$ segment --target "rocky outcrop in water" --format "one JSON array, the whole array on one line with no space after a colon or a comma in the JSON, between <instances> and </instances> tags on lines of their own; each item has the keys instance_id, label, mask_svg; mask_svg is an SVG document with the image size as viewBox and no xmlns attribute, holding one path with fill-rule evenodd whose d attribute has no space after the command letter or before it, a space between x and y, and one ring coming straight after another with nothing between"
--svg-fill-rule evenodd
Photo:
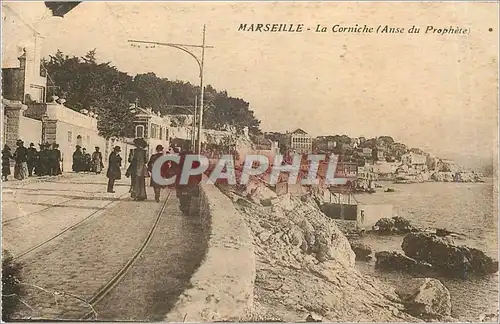
<instances>
[{"instance_id":1,"label":"rocky outcrop in water","mask_svg":"<svg viewBox=\"0 0 500 324\"><path fill-rule=\"evenodd\" d=\"M417 274L431 274L434 270L433 266L425 262L419 261L404 255L398 252L381 251L376 253L375 254L376 261L375 266L377 269L384 270L393 270L400 271L409 272Z\"/></svg>"},{"instance_id":2,"label":"rocky outcrop in water","mask_svg":"<svg viewBox=\"0 0 500 324\"><path fill-rule=\"evenodd\" d=\"M371 247L365 244L358 241L350 241L351 248L355 254L356 256L356 260L359 261L367 261L371 260L371 257L372 251Z\"/></svg>"},{"instance_id":3,"label":"rocky outcrop in water","mask_svg":"<svg viewBox=\"0 0 500 324\"><path fill-rule=\"evenodd\" d=\"M483 182L483 181L480 174L473 172L436 172L431 175L431 179L437 182L469 182L467 183L476 182Z\"/></svg>"},{"instance_id":4,"label":"rocky outcrop in water","mask_svg":"<svg viewBox=\"0 0 500 324\"><path fill-rule=\"evenodd\" d=\"M495 273L498 271L498 261L494 260L481 251L477 249L464 246L458 246L454 245L452 240L447 237L443 238L429 233L410 233L405 236L402 244L402 248L406 255L416 260L426 262L430 264L447 275L455 277L465 278L471 275L481 275Z\"/></svg>"},{"instance_id":5,"label":"rocky outcrop in water","mask_svg":"<svg viewBox=\"0 0 500 324\"><path fill-rule=\"evenodd\" d=\"M402 217L396 216L391 218L382 218L377 221L374 226L374 229L377 233L385 235L396 234L406 234L406 233L419 231L419 229L415 227L406 219Z\"/></svg>"},{"instance_id":6,"label":"rocky outcrop in water","mask_svg":"<svg viewBox=\"0 0 500 324\"><path fill-rule=\"evenodd\" d=\"M430 278L416 278L418 279L413 279L403 287L396 289L396 293L400 296L403 302L406 306L406 311L411 314L420 318L427 319L440 319L451 315L451 298L448 290L439 280Z\"/></svg>"}]
</instances>

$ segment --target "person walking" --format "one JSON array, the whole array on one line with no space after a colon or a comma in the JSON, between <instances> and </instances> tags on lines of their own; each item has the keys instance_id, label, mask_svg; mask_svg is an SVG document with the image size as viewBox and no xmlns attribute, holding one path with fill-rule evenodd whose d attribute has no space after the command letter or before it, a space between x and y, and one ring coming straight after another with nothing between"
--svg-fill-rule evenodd
<instances>
[{"instance_id":1,"label":"person walking","mask_svg":"<svg viewBox=\"0 0 500 324\"><path fill-rule=\"evenodd\" d=\"M109 157L109 163L107 173L108 183L107 188L107 192L110 193L114 193L114 186L115 180L120 180L121 178L121 165L122 159L119 154L121 152L121 148L119 146L115 146Z\"/></svg>"},{"instance_id":2,"label":"person walking","mask_svg":"<svg viewBox=\"0 0 500 324\"><path fill-rule=\"evenodd\" d=\"M4 181L8 181L8 177L11 173L10 168L10 162L13 157L10 147L8 145L4 145L4 147L2 151L2 176Z\"/></svg>"},{"instance_id":3,"label":"person walking","mask_svg":"<svg viewBox=\"0 0 500 324\"><path fill-rule=\"evenodd\" d=\"M96 146L95 148L95 152L92 155L92 172L96 172L94 173L99 174L101 173L104 166L102 160L102 155L100 151L100 148Z\"/></svg>"},{"instance_id":4,"label":"person walking","mask_svg":"<svg viewBox=\"0 0 500 324\"><path fill-rule=\"evenodd\" d=\"M27 150L27 158L28 176L31 177L32 177L34 169L36 165L37 155L37 151L35 147L34 148L34 143L30 143L30 145L28 149Z\"/></svg>"},{"instance_id":5,"label":"person walking","mask_svg":"<svg viewBox=\"0 0 500 324\"><path fill-rule=\"evenodd\" d=\"M158 158L160 158L164 153L163 154L163 149L164 149L162 145L157 145L156 149L156 153L152 155L151 156L147 165L148 172L152 174L153 167ZM154 188L155 199L156 203L160 201L160 195L161 189L165 188L165 186L160 185L154 181L152 176L151 175L150 186Z\"/></svg>"},{"instance_id":6,"label":"person walking","mask_svg":"<svg viewBox=\"0 0 500 324\"><path fill-rule=\"evenodd\" d=\"M21 140L17 140L16 145L18 146L15 152L14 153L15 166L14 171L14 178L18 179L19 180L23 180L27 178L28 177L27 156L27 148L24 147L24 142Z\"/></svg>"},{"instance_id":7,"label":"person walking","mask_svg":"<svg viewBox=\"0 0 500 324\"><path fill-rule=\"evenodd\" d=\"M146 141L142 138L138 138L133 141L137 148L134 151L134 155L132 159L132 164L134 164L134 168L132 170L132 174L135 174L135 180L133 189L131 195L135 200L139 201L143 201L147 199L147 196L145 184L145 178L149 177L149 173L147 169L147 156L146 149L148 145Z\"/></svg>"}]
</instances>

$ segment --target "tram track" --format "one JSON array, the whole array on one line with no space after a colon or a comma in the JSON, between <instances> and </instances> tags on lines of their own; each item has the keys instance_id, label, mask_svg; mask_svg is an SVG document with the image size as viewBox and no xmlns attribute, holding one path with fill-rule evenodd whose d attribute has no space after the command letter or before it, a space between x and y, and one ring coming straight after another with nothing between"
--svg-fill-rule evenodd
<instances>
[{"instance_id":1,"label":"tram track","mask_svg":"<svg viewBox=\"0 0 500 324\"><path fill-rule=\"evenodd\" d=\"M65 204L77 199L73 198L69 198L51 206L48 206L40 210L24 215L12 218L2 221L1 225L5 225L19 219L24 219L34 215L39 214L56 207L63 207L64 205Z\"/></svg>"},{"instance_id":2,"label":"tram track","mask_svg":"<svg viewBox=\"0 0 500 324\"><path fill-rule=\"evenodd\" d=\"M125 192L116 199L109 202L105 206L100 207L89 215L80 220L69 227L68 227L40 243L14 256L13 255L13 260L17 260L21 259L32 252L44 246L67 232L76 228L100 212L104 210L112 204L118 201L130 192ZM75 198L71 198L60 203L61 204L68 202L72 200L76 200ZM45 208L44 211L58 206L56 205L49 207ZM42 212L40 211L29 214L29 215L33 215L35 213ZM18 218L22 218L28 216L26 215ZM15 219L11 219L10 222ZM1 225L4 225L3 221Z\"/></svg>"},{"instance_id":3,"label":"tram track","mask_svg":"<svg viewBox=\"0 0 500 324\"><path fill-rule=\"evenodd\" d=\"M170 197L172 190L170 190L161 206L151 227L146 237L136 252L120 270L87 301L93 310L88 312L79 319L82 320L91 320L89 319L97 320L97 314L95 311L95 306L115 288L123 279L128 272L137 261L139 257L143 254L152 239L164 212Z\"/></svg>"}]
</instances>

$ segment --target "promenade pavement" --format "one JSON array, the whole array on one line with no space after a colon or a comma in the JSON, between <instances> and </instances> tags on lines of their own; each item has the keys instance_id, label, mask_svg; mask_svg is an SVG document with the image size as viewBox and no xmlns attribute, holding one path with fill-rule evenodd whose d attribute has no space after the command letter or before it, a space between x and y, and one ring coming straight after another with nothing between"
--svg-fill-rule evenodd
<instances>
[{"instance_id":1,"label":"promenade pavement","mask_svg":"<svg viewBox=\"0 0 500 324\"><path fill-rule=\"evenodd\" d=\"M83 174L72 174L55 177L4 182L2 192L2 232L3 248L9 250L23 266L21 277L24 290L23 299L25 303L16 316L20 318L61 319L77 320L93 309L87 302L112 278L122 269L144 242L161 209L162 203L154 202L152 188L147 187L149 201L133 202L128 193L130 180L126 178L116 182L115 193L106 193L107 178L103 175ZM179 282L165 284L166 278L158 277L157 273L181 277L183 283L188 282L193 270L201 260L202 254L193 259L193 253L183 253L203 250L200 246L197 224L186 225L189 221L179 210L175 192L170 193L168 188L162 191L162 199L170 196L159 226L159 235L155 234L152 247L147 248L143 256L124 278L125 285L118 284L112 292L112 297L100 311L108 314L108 319L116 320L125 319L121 315L108 311L130 303L130 298L123 300L135 292L126 289L142 289L143 298L131 313L130 308L126 317L146 316L158 301L144 299L153 293L168 296L160 310L155 310L158 314L167 311L167 307L182 291L178 292L180 286ZM159 272L152 272L141 264L148 262L154 264ZM183 255L191 255L185 261ZM130 286L127 281L136 283ZM165 262L157 258L165 258ZM99 314L93 314L99 319Z\"/></svg>"}]
</instances>

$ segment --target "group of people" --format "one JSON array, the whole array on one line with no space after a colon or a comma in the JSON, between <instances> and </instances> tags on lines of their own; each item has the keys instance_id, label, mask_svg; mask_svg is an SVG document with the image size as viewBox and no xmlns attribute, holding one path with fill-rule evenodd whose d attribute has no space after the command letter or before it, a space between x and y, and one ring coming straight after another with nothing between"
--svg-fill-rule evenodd
<instances>
[{"instance_id":1,"label":"group of people","mask_svg":"<svg viewBox=\"0 0 500 324\"><path fill-rule=\"evenodd\" d=\"M102 155L100 151L100 148L96 146L93 154L91 155L87 152L85 148L83 148L78 144L74 153L73 154L73 159L72 170L75 172L92 172L97 174L101 174L103 167L104 169L103 159Z\"/></svg>"},{"instance_id":2,"label":"group of people","mask_svg":"<svg viewBox=\"0 0 500 324\"><path fill-rule=\"evenodd\" d=\"M147 200L146 184L146 178L151 178L149 184L154 189L155 201L159 203L161 190L166 187L157 183L150 177L155 161L164 154L180 154L180 163L176 164L172 162L166 163L162 166L161 171L162 176L166 178L177 174L175 186L177 194L181 201L181 207L186 205L187 201L185 198L188 193L193 194L201 180L201 176L191 176L186 185L180 185L179 182L182 167L184 163L184 155L193 153L188 150L181 151L180 149L175 147L165 151L162 145L156 146L156 153L151 155L148 160L147 151L148 144L143 138L138 138L133 141L136 148L131 150L128 158L129 166L126 171L125 176L131 178L130 193L132 198L137 201L143 201ZM108 182L107 192L114 193L114 186L115 180L121 179L121 173L122 159L120 155L121 148L117 145L113 150L109 157L109 164L107 172Z\"/></svg>"},{"instance_id":3,"label":"group of people","mask_svg":"<svg viewBox=\"0 0 500 324\"><path fill-rule=\"evenodd\" d=\"M11 175L11 161L15 160L14 171L14 179L23 180L34 175L41 176L56 176L62 173L61 165L62 157L58 144L54 143L53 144L45 143L39 144L40 150L38 151L35 147L34 143L30 143L29 148L26 148L23 141L20 139L16 141L16 148L13 153L11 149L6 143L2 151L2 176L4 181L8 181L8 176Z\"/></svg>"}]
</instances>

